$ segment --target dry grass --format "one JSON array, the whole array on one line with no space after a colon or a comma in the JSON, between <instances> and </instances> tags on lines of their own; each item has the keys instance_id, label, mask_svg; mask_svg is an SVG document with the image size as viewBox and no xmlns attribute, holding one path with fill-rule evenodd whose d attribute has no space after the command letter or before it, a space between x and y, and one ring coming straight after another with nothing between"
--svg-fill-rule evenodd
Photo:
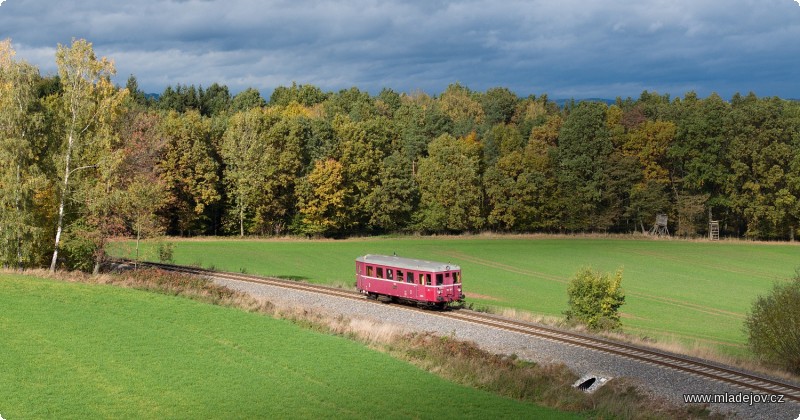
<instances>
[{"instance_id":1,"label":"dry grass","mask_svg":"<svg viewBox=\"0 0 800 420\"><path fill-rule=\"evenodd\" d=\"M294 307L288 304L275 303L226 288L197 277L149 269L97 276L91 276L81 273L52 273L37 270L25 272L40 277L72 282L106 284L132 288L185 297L214 304L238 308L288 320L316 331L348 337L412 363L424 369L458 383L486 390L498 394L562 410L575 411L597 418L718 418L703 406L676 406L642 392L626 379L614 379L592 395L575 390L571 385L578 377L563 365L543 365L520 360L514 355L496 355L481 349L475 343L424 333L413 333L396 326L363 319L335 316L318 311ZM505 311L504 315L514 315L531 321L542 322L548 319Z\"/></svg>"},{"instance_id":2,"label":"dry grass","mask_svg":"<svg viewBox=\"0 0 800 420\"><path fill-rule=\"evenodd\" d=\"M562 364L541 365L521 360L513 355L496 355L481 349L474 343L425 333L411 333L397 338L386 346L390 353L455 382L485 390L501 395L563 410L580 412L594 418L619 418L632 419L655 418L675 419L688 418L722 418L711 413L703 406L676 406L663 399L656 398L639 390L633 383L625 379L614 379L593 394L586 394L571 387L578 377Z\"/></svg>"}]
</instances>

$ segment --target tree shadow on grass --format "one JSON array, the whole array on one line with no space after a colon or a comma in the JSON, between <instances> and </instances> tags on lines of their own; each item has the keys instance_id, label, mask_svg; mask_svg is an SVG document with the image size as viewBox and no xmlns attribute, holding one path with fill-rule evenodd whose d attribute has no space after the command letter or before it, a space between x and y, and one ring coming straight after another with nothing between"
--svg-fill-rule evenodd
<instances>
[{"instance_id":1,"label":"tree shadow on grass","mask_svg":"<svg viewBox=\"0 0 800 420\"><path fill-rule=\"evenodd\" d=\"M288 275L276 275L275 278L286 280L297 281L305 281L309 279L309 278L304 276Z\"/></svg>"}]
</instances>

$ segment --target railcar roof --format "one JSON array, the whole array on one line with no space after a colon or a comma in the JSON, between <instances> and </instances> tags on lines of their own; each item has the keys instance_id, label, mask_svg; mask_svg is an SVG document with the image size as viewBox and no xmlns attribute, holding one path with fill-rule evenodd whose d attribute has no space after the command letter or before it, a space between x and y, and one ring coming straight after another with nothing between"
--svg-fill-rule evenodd
<instances>
[{"instance_id":1,"label":"railcar roof","mask_svg":"<svg viewBox=\"0 0 800 420\"><path fill-rule=\"evenodd\" d=\"M454 264L448 263L406 258L395 256L375 255L370 254L356 258L356 261L382 265L392 266L404 269L427 271L445 271L460 270L459 266Z\"/></svg>"}]
</instances>

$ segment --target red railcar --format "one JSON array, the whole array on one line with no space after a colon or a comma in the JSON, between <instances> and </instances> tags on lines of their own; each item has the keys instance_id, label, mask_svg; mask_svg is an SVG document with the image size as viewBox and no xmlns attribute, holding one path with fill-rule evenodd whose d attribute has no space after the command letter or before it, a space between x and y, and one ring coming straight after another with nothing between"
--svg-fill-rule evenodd
<instances>
[{"instance_id":1,"label":"red railcar","mask_svg":"<svg viewBox=\"0 0 800 420\"><path fill-rule=\"evenodd\" d=\"M370 298L387 297L393 301L401 301L426 306L443 308L450 302L462 301L465 297L462 292L461 271L459 266L447 263L428 261L391 256L377 255L367 255L356 258L356 282L358 291L365 294Z\"/></svg>"}]
</instances>

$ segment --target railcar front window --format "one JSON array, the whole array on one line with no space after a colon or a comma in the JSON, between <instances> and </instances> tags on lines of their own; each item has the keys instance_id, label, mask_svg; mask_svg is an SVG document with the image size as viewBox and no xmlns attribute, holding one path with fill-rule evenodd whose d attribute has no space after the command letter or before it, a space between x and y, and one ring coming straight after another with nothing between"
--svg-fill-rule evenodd
<instances>
[{"instance_id":1,"label":"railcar front window","mask_svg":"<svg viewBox=\"0 0 800 420\"><path fill-rule=\"evenodd\" d=\"M454 272L453 274L454 284L456 284L460 283L460 272Z\"/></svg>"},{"instance_id":2,"label":"railcar front window","mask_svg":"<svg viewBox=\"0 0 800 420\"><path fill-rule=\"evenodd\" d=\"M437 275L436 273L436 285L439 286L443 284L443 279L444 277L442 273L438 273Z\"/></svg>"}]
</instances>

